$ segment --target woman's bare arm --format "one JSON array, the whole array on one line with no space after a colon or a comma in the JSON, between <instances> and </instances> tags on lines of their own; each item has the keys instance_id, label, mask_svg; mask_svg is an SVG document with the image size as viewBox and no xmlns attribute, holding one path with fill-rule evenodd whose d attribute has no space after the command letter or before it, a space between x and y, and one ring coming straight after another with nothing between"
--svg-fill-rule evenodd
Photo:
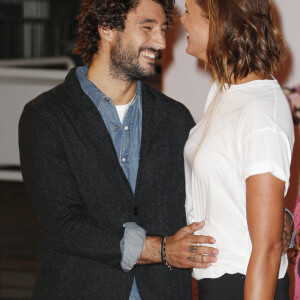
<instances>
[{"instance_id":1,"label":"woman's bare arm","mask_svg":"<svg viewBox=\"0 0 300 300\"><path fill-rule=\"evenodd\" d=\"M275 177L270 172L249 177L246 182L247 221L252 244L252 251L250 260L247 271L246 277L244 297L245 300L273 300L275 294L278 275L282 250L283 215L284 211L283 201L284 195L284 182Z\"/></svg>"}]
</instances>

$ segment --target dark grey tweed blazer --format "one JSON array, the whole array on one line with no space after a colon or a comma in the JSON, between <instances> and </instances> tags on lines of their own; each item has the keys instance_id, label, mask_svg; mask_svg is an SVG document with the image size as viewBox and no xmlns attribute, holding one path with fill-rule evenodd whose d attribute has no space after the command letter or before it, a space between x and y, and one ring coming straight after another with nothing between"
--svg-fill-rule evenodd
<instances>
[{"instance_id":1,"label":"dark grey tweed blazer","mask_svg":"<svg viewBox=\"0 0 300 300\"><path fill-rule=\"evenodd\" d=\"M146 229L148 235L166 236L170 235L185 225L184 201L185 197L183 158L183 148L189 132L194 123L190 114L184 106L144 84L142 86L143 108L142 139L139 168L135 195L132 190L118 162L112 141L101 117L95 106L82 90L73 68L67 76L65 82L28 103L25 107L19 125L19 140L21 165L24 182L41 228L40 243L40 263L35 288L34 299L68 300L79 299L107 299L128 300L134 276L135 277L142 300L174 300L191 299L191 281L190 270L177 269L170 271L163 264L140 266L136 266L131 272L125 273L120 268L120 241L123 236L123 223L133 220Z\"/></svg>"}]
</instances>

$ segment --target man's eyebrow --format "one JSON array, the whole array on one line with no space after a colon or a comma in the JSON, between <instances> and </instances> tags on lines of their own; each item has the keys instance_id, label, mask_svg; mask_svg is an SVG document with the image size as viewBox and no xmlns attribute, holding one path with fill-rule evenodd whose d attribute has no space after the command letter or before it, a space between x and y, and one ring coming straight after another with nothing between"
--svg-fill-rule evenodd
<instances>
[{"instance_id":1,"label":"man's eyebrow","mask_svg":"<svg viewBox=\"0 0 300 300\"><path fill-rule=\"evenodd\" d=\"M139 24L153 23L157 24L158 23L157 20L153 19L144 19L140 21ZM167 20L163 25L164 27L164 25L167 26L168 25Z\"/></svg>"}]
</instances>

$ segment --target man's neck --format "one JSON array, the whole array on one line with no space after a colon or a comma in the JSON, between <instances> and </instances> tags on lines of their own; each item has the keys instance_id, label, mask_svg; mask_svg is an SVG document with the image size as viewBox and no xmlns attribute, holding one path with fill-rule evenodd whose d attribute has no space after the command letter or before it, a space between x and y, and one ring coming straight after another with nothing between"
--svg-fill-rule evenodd
<instances>
[{"instance_id":1,"label":"man's neck","mask_svg":"<svg viewBox=\"0 0 300 300\"><path fill-rule=\"evenodd\" d=\"M88 72L86 76L89 80L107 96L112 99L113 103L116 105L123 105L129 103L133 98L136 92L137 82L135 81L125 81L116 79L111 76L109 66L106 59L102 59L98 57L97 59L92 62Z\"/></svg>"}]
</instances>

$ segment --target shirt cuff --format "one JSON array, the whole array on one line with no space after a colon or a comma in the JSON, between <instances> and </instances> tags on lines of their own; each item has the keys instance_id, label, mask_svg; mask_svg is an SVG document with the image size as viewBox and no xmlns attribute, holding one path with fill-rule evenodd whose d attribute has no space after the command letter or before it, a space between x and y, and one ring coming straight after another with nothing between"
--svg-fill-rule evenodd
<instances>
[{"instance_id":1,"label":"shirt cuff","mask_svg":"<svg viewBox=\"0 0 300 300\"><path fill-rule=\"evenodd\" d=\"M134 222L128 222L123 225L124 228L125 226L124 235L121 241L120 240L120 245L122 257L120 265L125 273L131 270L137 262L142 252L144 242L146 238L146 231L141 227Z\"/></svg>"},{"instance_id":2,"label":"shirt cuff","mask_svg":"<svg viewBox=\"0 0 300 300\"><path fill-rule=\"evenodd\" d=\"M292 235L288 249L289 248L293 248L295 237L295 230L293 225L293 230ZM291 217L294 222L294 217L292 213L286 208L285 207L285 212L287 212Z\"/></svg>"}]
</instances>

